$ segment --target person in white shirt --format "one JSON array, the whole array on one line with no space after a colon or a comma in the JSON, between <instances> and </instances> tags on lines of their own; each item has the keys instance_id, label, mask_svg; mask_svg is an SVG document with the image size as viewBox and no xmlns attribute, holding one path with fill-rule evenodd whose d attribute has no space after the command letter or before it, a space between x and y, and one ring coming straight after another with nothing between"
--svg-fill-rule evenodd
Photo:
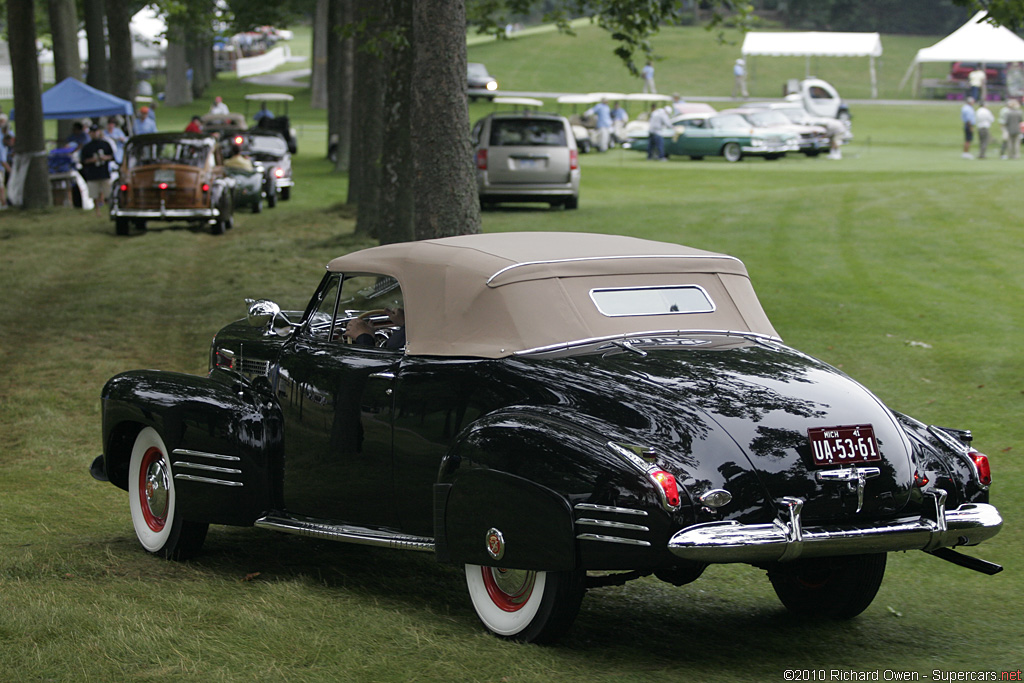
<instances>
[{"instance_id":1,"label":"person in white shirt","mask_svg":"<svg viewBox=\"0 0 1024 683\"><path fill-rule=\"evenodd\" d=\"M666 130L671 129L671 121L668 111L671 107L660 107L656 104L652 104L651 112L648 120L649 124L648 160L665 161L666 157L664 146L664 138L663 134Z\"/></svg>"},{"instance_id":2,"label":"person in white shirt","mask_svg":"<svg viewBox=\"0 0 1024 683\"><path fill-rule=\"evenodd\" d=\"M983 101L976 111L976 126L979 142L979 150L978 159L985 158L989 140L990 129L995 119L993 114Z\"/></svg>"},{"instance_id":3,"label":"person in white shirt","mask_svg":"<svg viewBox=\"0 0 1024 683\"><path fill-rule=\"evenodd\" d=\"M209 113L214 114L223 115L230 114L229 109L220 96L216 96L213 104L210 109Z\"/></svg>"}]
</instances>

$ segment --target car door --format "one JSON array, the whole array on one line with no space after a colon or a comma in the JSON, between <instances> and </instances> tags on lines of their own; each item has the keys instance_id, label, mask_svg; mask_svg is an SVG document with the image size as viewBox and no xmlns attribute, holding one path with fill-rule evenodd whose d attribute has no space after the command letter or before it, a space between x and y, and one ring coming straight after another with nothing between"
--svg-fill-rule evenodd
<instances>
[{"instance_id":1,"label":"car door","mask_svg":"<svg viewBox=\"0 0 1024 683\"><path fill-rule=\"evenodd\" d=\"M685 131L678 137L675 145L677 149L676 154L700 156L716 154L718 150L717 140L713 143L711 139L713 133L710 129L706 119L685 119L676 123L677 127L681 125Z\"/></svg>"},{"instance_id":2,"label":"car door","mask_svg":"<svg viewBox=\"0 0 1024 683\"><path fill-rule=\"evenodd\" d=\"M387 317L379 310L385 305L400 302L401 295L395 279L374 275L349 276L333 275L325 279L303 324L281 354L276 390L284 419L284 471L282 496L287 513L363 526L397 527L397 516L392 497L392 383L404 351L350 343L342 335L346 324L361 314L386 330Z\"/></svg>"}]
</instances>

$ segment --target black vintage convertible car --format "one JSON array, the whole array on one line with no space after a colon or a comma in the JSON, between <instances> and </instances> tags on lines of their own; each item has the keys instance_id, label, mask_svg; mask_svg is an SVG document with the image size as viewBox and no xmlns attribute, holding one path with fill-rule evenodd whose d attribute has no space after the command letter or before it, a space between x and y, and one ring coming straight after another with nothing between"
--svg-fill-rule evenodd
<instances>
[{"instance_id":1,"label":"black vintage convertible car","mask_svg":"<svg viewBox=\"0 0 1024 683\"><path fill-rule=\"evenodd\" d=\"M627 237L561 233L511 233L458 237L370 248L334 259L304 312L285 312L269 301L250 301L248 319L229 324L215 336L205 377L143 369L115 376L103 388L103 453L91 465L92 476L127 490L136 535L147 552L184 559L201 550L209 524L248 525L326 539L432 553L439 561L463 566L471 600L485 628L500 636L526 641L552 641L570 628L586 588L651 575L679 586L697 579L711 563L745 563L762 568L787 609L808 616L852 618L872 603L891 551L918 550L989 574L1001 567L953 550L990 539L1003 522L988 498L991 476L987 457L972 448L968 431L929 426L889 409L866 389L838 370L786 346L766 318L741 261L725 255Z\"/></svg>"}]
</instances>

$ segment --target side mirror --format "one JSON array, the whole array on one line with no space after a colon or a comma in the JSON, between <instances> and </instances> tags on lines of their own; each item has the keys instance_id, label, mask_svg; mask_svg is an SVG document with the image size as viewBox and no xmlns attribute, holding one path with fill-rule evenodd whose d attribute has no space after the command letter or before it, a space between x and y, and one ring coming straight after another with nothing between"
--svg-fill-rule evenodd
<instances>
[{"instance_id":1,"label":"side mirror","mask_svg":"<svg viewBox=\"0 0 1024 683\"><path fill-rule=\"evenodd\" d=\"M288 320L277 304L268 300L259 300L245 299L248 306L248 321L251 326L264 329L266 335L275 334L282 337L288 336L293 328L298 325Z\"/></svg>"}]
</instances>

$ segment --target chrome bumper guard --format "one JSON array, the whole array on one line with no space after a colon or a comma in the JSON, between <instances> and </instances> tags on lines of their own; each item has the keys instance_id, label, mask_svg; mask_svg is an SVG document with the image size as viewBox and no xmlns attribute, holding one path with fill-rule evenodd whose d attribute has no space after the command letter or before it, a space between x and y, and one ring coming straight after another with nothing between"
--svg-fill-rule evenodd
<instances>
[{"instance_id":1,"label":"chrome bumper guard","mask_svg":"<svg viewBox=\"0 0 1024 683\"><path fill-rule=\"evenodd\" d=\"M220 210L216 207L209 209L167 209L162 207L158 209L122 209L115 205L109 213L112 218L120 217L125 218L158 219L199 219L212 220L220 216Z\"/></svg>"},{"instance_id":2,"label":"chrome bumper guard","mask_svg":"<svg viewBox=\"0 0 1024 683\"><path fill-rule=\"evenodd\" d=\"M735 522L714 522L695 525L676 533L667 544L670 552L685 560L708 563L747 563L754 564L791 561L799 558L914 550L930 551L964 545L976 545L996 535L1002 526L1002 519L997 509L989 504L969 503L952 510L945 510L946 491L937 490L928 494L932 503L932 510L918 518L911 517L863 524L843 524L802 527L801 514L804 501L798 498L783 498L783 510L773 523L752 525Z\"/></svg>"}]
</instances>

